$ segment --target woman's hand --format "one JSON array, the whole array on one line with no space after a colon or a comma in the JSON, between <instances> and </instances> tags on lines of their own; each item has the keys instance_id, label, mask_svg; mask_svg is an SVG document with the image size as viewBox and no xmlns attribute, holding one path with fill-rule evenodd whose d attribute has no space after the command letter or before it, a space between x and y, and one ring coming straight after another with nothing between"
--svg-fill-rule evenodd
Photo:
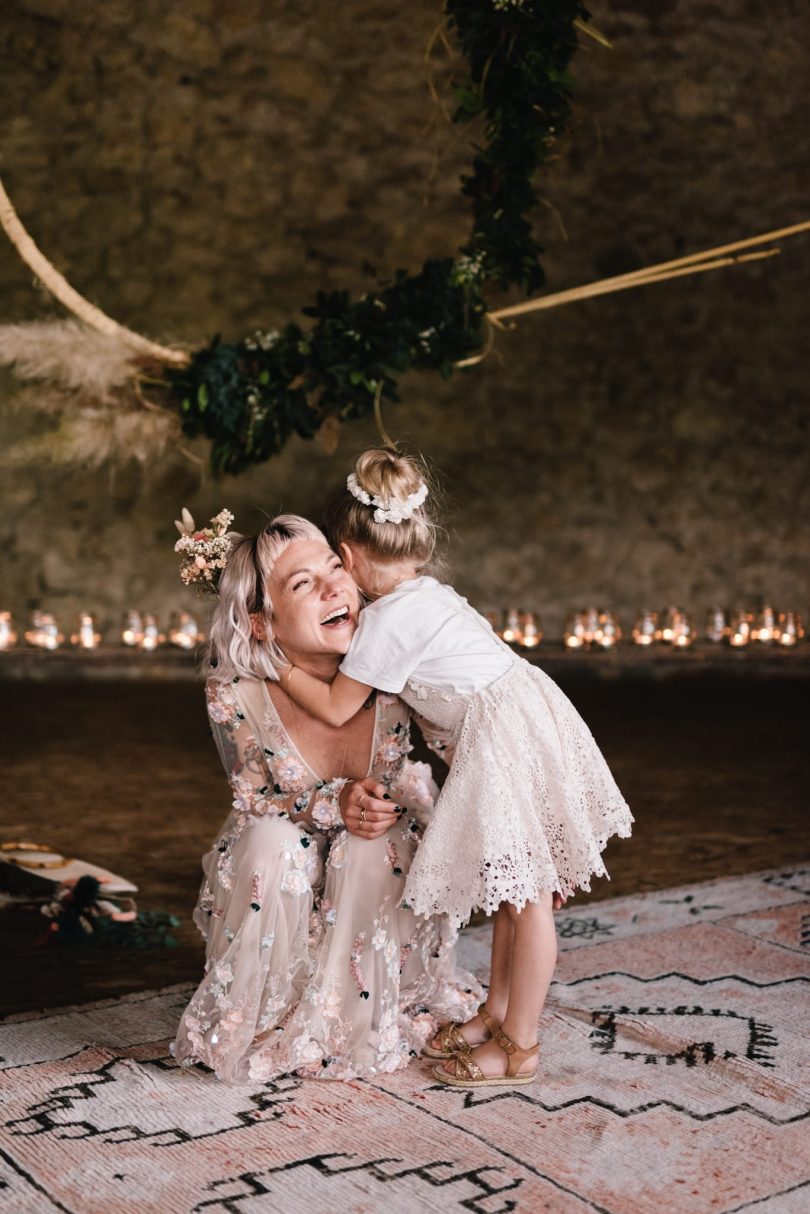
<instances>
[{"instance_id":1,"label":"woman's hand","mask_svg":"<svg viewBox=\"0 0 810 1214\"><path fill-rule=\"evenodd\" d=\"M552 909L555 911L560 909L567 903L567 898L558 892L553 892Z\"/></svg>"},{"instance_id":2,"label":"woman's hand","mask_svg":"<svg viewBox=\"0 0 810 1214\"><path fill-rule=\"evenodd\" d=\"M352 834L365 839L375 839L386 833L399 819L401 811L399 806L387 797L385 787L373 778L370 777L345 785L340 794L340 804L342 816L347 829Z\"/></svg>"}]
</instances>

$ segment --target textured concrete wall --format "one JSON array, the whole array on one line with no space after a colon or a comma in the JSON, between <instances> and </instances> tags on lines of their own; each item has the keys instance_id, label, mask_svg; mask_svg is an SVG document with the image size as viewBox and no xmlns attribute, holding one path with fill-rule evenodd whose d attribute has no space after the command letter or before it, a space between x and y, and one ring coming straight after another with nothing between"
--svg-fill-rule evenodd
<instances>
[{"instance_id":1,"label":"textured concrete wall","mask_svg":"<svg viewBox=\"0 0 810 1214\"><path fill-rule=\"evenodd\" d=\"M139 0L15 0L2 19L0 168L20 214L37 241L77 288L121 321L158 339L203 341L216 331L230 337L287 320L322 287L363 288L363 258L387 270L456 249L469 220L457 188L469 133L438 122L424 82L423 49L438 17L434 0L401 5L317 0ZM568 307L523 321L483 366L446 384L425 376L406 381L404 404L388 412L389 429L423 449L443 471L454 507L451 561L456 584L481 606L517 601L540 609L553 633L570 604L596 598L630 615L639 603L753 601L762 595L801 610L808 607L808 416L805 388L807 238L797 238L772 260ZM613 52L587 47L574 63L580 86L574 125L543 182L540 214L550 289L559 289L799 220L806 212L805 6L779 0L765 7L750 0L617 0L594 5L595 22L616 41ZM43 468L4 474L0 495L3 600L17 612L41 604L68 614L86 603L111 621L130 603L165 610L185 599L176 581L171 520L183 502L200 518L227 503L247 529L267 510L317 511L325 482L343 475L352 454L374 437L370 423L346 428L335 456L298 440L278 459L238 480L196 482L193 467L174 455L157 468L88 475ZM0 245L0 313L5 320L42 316L48 306L10 246ZM2 409L4 441L26 434L31 423Z\"/></svg>"}]
</instances>

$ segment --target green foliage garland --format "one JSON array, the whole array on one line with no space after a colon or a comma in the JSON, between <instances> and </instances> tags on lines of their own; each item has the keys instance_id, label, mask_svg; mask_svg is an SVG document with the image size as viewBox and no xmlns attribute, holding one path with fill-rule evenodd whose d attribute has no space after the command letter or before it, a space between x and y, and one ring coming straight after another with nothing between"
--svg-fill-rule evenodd
<instances>
[{"instance_id":1,"label":"green foliage garland","mask_svg":"<svg viewBox=\"0 0 810 1214\"><path fill-rule=\"evenodd\" d=\"M345 291L318 294L315 304L302 310L314 323L307 329L290 322L283 329L230 344L216 339L195 354L186 369L168 371L184 432L191 437L202 434L212 441L211 464L214 471L235 474L280 452L292 432L311 439L329 416L348 421L371 413L378 390L383 400L398 401L397 377L410 370L434 370L448 378L456 363L480 350L486 305L483 290L487 284L533 292L545 282L529 217L538 202L532 179L569 119L573 80L567 68L576 48L576 30L590 15L579 0L447 0L444 13L468 66L466 78L454 85L456 123L484 117L484 143L476 151L470 175L462 178L463 193L472 201L473 230L459 257L427 260L416 275L399 270L393 280L353 301Z\"/></svg>"}]
</instances>

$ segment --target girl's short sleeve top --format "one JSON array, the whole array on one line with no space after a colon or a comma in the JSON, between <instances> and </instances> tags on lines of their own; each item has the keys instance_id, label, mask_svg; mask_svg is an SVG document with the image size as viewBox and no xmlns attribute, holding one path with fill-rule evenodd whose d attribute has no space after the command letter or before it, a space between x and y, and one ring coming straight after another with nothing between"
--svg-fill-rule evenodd
<instances>
[{"instance_id":1,"label":"girl's short sleeve top","mask_svg":"<svg viewBox=\"0 0 810 1214\"><path fill-rule=\"evenodd\" d=\"M427 575L403 582L392 592L371 603L361 611L359 624L340 670L354 680L393 694L400 694L409 678L439 689L462 694L472 694L488 686L508 670L517 658L496 635L487 621L450 587Z\"/></svg>"}]
</instances>

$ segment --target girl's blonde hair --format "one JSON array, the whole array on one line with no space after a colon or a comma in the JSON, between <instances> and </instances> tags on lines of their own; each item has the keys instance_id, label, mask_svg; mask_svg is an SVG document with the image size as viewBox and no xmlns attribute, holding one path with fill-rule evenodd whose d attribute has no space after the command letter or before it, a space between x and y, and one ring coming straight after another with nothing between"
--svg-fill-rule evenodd
<instances>
[{"instance_id":1,"label":"girl's blonde hair","mask_svg":"<svg viewBox=\"0 0 810 1214\"><path fill-rule=\"evenodd\" d=\"M297 540L316 540L328 546L326 536L313 524L303 517L289 514L276 516L256 537L230 533L232 547L219 581L218 603L213 615L203 666L207 675L219 682L231 682L235 677L278 680L279 670L289 664L273 637L273 608L267 586L276 562L289 544ZM251 615L261 616L267 638L261 641L253 635Z\"/></svg>"},{"instance_id":2,"label":"girl's blonde hair","mask_svg":"<svg viewBox=\"0 0 810 1214\"><path fill-rule=\"evenodd\" d=\"M421 569L435 566L435 551L442 531L436 519L436 484L422 458L400 453L389 448L373 448L362 453L355 462L353 472L360 490L381 501L386 509L390 503L403 503L424 484L428 486L428 495L423 505L414 510L413 515L398 522L375 521L375 504L368 505L357 499L346 486L337 492L327 511L325 529L331 545L337 550L341 542L359 545L372 556L383 561L414 560Z\"/></svg>"}]
</instances>

